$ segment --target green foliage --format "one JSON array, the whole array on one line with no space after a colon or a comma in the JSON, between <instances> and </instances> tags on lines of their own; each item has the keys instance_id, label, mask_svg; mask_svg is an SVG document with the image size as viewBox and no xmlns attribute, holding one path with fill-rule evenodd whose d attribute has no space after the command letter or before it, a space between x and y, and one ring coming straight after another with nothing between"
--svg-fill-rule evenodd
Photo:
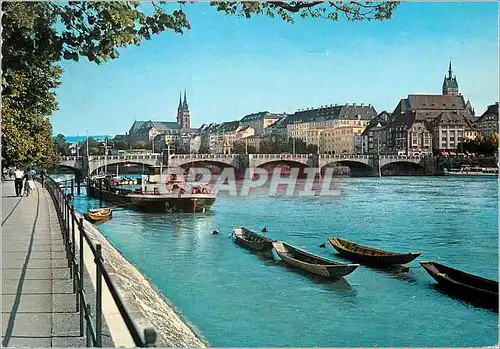
<instances>
[{"instance_id":1,"label":"green foliage","mask_svg":"<svg viewBox=\"0 0 500 349\"><path fill-rule=\"evenodd\" d=\"M138 141L133 148L134 149L149 149L149 144L147 142L143 141Z\"/></svg>"},{"instance_id":2,"label":"green foliage","mask_svg":"<svg viewBox=\"0 0 500 349\"><path fill-rule=\"evenodd\" d=\"M123 141L115 141L113 144L113 148L116 150L125 150L129 148L127 143Z\"/></svg>"},{"instance_id":3,"label":"green foliage","mask_svg":"<svg viewBox=\"0 0 500 349\"><path fill-rule=\"evenodd\" d=\"M244 142L240 141L237 141L233 143L232 149L232 153L237 154L245 154L246 152L246 146Z\"/></svg>"},{"instance_id":4,"label":"green foliage","mask_svg":"<svg viewBox=\"0 0 500 349\"><path fill-rule=\"evenodd\" d=\"M64 135L60 134L59 134L53 139L54 145L54 150L57 155L67 156L71 155L69 145L65 140L65 139Z\"/></svg>"},{"instance_id":5,"label":"green foliage","mask_svg":"<svg viewBox=\"0 0 500 349\"><path fill-rule=\"evenodd\" d=\"M210 2L211 6L215 6L217 10L230 15L236 15L249 18L255 15L263 15L274 18L278 17L287 22L293 23L295 18L322 18L334 21L344 18L349 21L372 20L381 20L390 19L394 10L398 6L399 2L358 2L354 1L348 2L323 2L319 1L301 2L297 1L287 2L280 2L276 1L268 2L247 1L239 2L231 2L223 1L221 2Z\"/></svg>"},{"instance_id":6,"label":"green foliage","mask_svg":"<svg viewBox=\"0 0 500 349\"><path fill-rule=\"evenodd\" d=\"M457 148L459 151L464 152L485 155L490 156L494 154L494 153L498 151L498 137L495 132L494 134L488 137L477 137L476 139L467 141L459 144Z\"/></svg>"}]
</instances>

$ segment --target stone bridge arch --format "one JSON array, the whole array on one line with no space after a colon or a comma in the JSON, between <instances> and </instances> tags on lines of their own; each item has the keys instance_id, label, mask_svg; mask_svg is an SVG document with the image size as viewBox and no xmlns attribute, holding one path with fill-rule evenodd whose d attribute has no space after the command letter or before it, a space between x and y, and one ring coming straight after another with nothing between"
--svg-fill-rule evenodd
<instances>
[{"instance_id":1,"label":"stone bridge arch","mask_svg":"<svg viewBox=\"0 0 500 349\"><path fill-rule=\"evenodd\" d=\"M267 164L281 163L285 163L298 165L303 168L308 167L314 167L314 161L311 155L307 154L250 154L249 157L249 166L247 167L254 168L263 167Z\"/></svg>"}]
</instances>

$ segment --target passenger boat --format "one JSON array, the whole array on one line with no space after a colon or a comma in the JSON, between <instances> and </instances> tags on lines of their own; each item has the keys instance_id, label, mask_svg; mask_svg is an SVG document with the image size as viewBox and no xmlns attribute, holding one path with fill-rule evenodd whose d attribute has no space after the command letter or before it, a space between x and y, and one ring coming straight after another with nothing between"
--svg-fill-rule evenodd
<instances>
[{"instance_id":1,"label":"passenger boat","mask_svg":"<svg viewBox=\"0 0 500 349\"><path fill-rule=\"evenodd\" d=\"M499 286L498 281L487 279L434 262L428 261L419 262L425 270L429 273L431 277L435 279L442 288L450 294L457 297L498 311L498 296Z\"/></svg>"},{"instance_id":2,"label":"passenger boat","mask_svg":"<svg viewBox=\"0 0 500 349\"><path fill-rule=\"evenodd\" d=\"M369 264L387 265L404 264L408 263L420 256L421 252L414 252L405 254L386 251L365 246L360 245L350 241L336 237L328 237L328 240L333 247L341 256L361 262Z\"/></svg>"},{"instance_id":3,"label":"passenger boat","mask_svg":"<svg viewBox=\"0 0 500 349\"><path fill-rule=\"evenodd\" d=\"M166 181L165 186L170 186L168 192L162 193L159 191L158 187L151 184L153 190L147 190L146 183L142 183L143 187L133 190L114 187L111 184L111 178L99 179L99 181L90 178L88 182L87 189L89 196L111 203L115 205L125 207L144 212L185 213L205 212L212 206L217 196L208 189L195 186L189 188L175 179L171 181Z\"/></svg>"},{"instance_id":4,"label":"passenger boat","mask_svg":"<svg viewBox=\"0 0 500 349\"><path fill-rule=\"evenodd\" d=\"M109 208L100 208L98 209L91 209L85 214L84 215L87 220L91 222L99 222L108 219L112 217L112 210Z\"/></svg>"},{"instance_id":5,"label":"passenger boat","mask_svg":"<svg viewBox=\"0 0 500 349\"><path fill-rule=\"evenodd\" d=\"M276 241L272 243L275 251L286 264L299 268L308 272L330 278L338 278L352 273L360 264L347 264L340 263L315 255L283 242Z\"/></svg>"},{"instance_id":6,"label":"passenger boat","mask_svg":"<svg viewBox=\"0 0 500 349\"><path fill-rule=\"evenodd\" d=\"M233 230L233 235L235 239L235 242L242 246L253 250L262 251L271 251L273 247L272 243L277 241L261 235L247 229L243 227L239 227L234 229Z\"/></svg>"},{"instance_id":7,"label":"passenger boat","mask_svg":"<svg viewBox=\"0 0 500 349\"><path fill-rule=\"evenodd\" d=\"M443 173L447 176L498 176L499 172L498 168L486 167L476 167L464 166L459 169L451 169L449 170L445 168Z\"/></svg>"}]
</instances>

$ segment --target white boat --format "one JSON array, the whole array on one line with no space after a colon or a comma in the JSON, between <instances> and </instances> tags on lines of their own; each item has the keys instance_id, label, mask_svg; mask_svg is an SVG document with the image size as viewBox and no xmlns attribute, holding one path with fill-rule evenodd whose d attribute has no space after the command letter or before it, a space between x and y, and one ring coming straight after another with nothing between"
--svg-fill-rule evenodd
<instances>
[{"instance_id":1,"label":"white boat","mask_svg":"<svg viewBox=\"0 0 500 349\"><path fill-rule=\"evenodd\" d=\"M449 170L445 168L443 173L448 176L498 176L499 172L499 168L485 167L478 167L464 166L459 169L451 169Z\"/></svg>"}]
</instances>

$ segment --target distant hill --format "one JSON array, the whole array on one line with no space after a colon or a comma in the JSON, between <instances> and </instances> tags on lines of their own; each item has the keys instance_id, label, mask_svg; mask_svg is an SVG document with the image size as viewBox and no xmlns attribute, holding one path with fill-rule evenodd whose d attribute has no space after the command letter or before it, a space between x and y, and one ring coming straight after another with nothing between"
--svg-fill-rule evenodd
<instances>
[{"instance_id":1,"label":"distant hill","mask_svg":"<svg viewBox=\"0 0 500 349\"><path fill-rule=\"evenodd\" d=\"M66 136L65 139L66 142L71 144L83 141L88 137L86 136ZM105 140L105 138L111 139L114 137L107 135L101 135L97 136L88 136L90 140L90 138L92 138L96 140L101 141Z\"/></svg>"}]
</instances>

